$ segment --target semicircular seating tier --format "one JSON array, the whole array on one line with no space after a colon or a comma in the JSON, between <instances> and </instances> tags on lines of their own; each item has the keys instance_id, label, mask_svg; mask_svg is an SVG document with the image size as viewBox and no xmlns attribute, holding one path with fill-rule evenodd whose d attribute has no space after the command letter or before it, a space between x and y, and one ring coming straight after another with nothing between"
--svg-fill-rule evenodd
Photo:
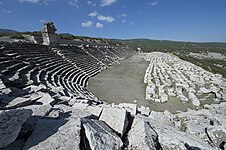
<instances>
[{"instance_id":1,"label":"semicircular seating tier","mask_svg":"<svg viewBox=\"0 0 226 150\"><path fill-rule=\"evenodd\" d=\"M47 46L43 45L34 44L26 43L6 43L1 45L0 46L0 77L2 81L7 88L12 88L25 89L31 85L38 86L42 85L46 87L46 89L51 96L58 95L72 97L76 99L83 100L89 100L98 102L98 99L90 92L86 88L88 79L93 76L94 76L111 65L115 62L121 59L124 59L136 53L135 51L130 49L126 47L96 46L91 46L83 48L76 46L62 46L55 48L51 48Z\"/></svg>"}]
</instances>

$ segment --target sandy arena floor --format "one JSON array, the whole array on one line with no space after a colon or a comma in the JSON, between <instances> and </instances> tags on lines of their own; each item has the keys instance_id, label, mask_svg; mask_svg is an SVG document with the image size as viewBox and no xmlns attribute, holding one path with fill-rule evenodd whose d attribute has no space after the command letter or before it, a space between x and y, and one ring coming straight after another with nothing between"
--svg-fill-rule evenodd
<instances>
[{"instance_id":1,"label":"sandy arena floor","mask_svg":"<svg viewBox=\"0 0 226 150\"><path fill-rule=\"evenodd\" d=\"M150 101L145 100L145 91L146 85L143 80L146 68L147 68L149 63L140 57L140 55L136 55L120 62L120 64L115 64L89 80L88 89L90 91L99 98L99 99L109 103L114 103L116 104L124 102L133 103L136 99L138 105L142 105L150 108L150 110L161 111L168 110L175 113L178 110L184 111L188 108L195 108L191 103L183 103L178 99L174 97L169 98L169 101L165 103L157 103Z\"/></svg>"}]
</instances>

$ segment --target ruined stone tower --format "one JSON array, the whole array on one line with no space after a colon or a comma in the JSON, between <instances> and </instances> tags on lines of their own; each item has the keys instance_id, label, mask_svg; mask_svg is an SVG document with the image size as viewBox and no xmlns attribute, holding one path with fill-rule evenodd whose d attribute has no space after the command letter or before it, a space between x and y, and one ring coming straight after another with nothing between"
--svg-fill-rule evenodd
<instances>
[{"instance_id":1,"label":"ruined stone tower","mask_svg":"<svg viewBox=\"0 0 226 150\"><path fill-rule=\"evenodd\" d=\"M46 22L48 23L44 23L44 29L42 30L43 44L46 45L54 46L58 45L58 41L57 34L55 32L57 31L55 27L53 22Z\"/></svg>"}]
</instances>

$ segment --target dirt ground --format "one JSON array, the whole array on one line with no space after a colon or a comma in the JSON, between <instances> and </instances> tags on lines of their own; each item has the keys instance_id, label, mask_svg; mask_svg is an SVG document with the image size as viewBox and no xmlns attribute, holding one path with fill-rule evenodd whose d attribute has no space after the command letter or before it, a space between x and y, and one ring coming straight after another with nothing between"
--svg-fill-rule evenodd
<instances>
[{"instance_id":1,"label":"dirt ground","mask_svg":"<svg viewBox=\"0 0 226 150\"><path fill-rule=\"evenodd\" d=\"M145 94L146 86L143 82L144 75L149 63L141 58L140 55L135 55L125 60L121 61L120 60L120 64L115 64L90 79L88 83L88 90L90 91L101 100L109 103L113 103L118 104L123 102L134 103L134 100L136 100L138 105L142 105L150 108L150 110L159 111L169 110L175 114L178 110L185 111L189 108L195 109L191 103L183 103L175 97L170 97L168 102L164 103L157 103L150 101L145 100Z\"/></svg>"}]
</instances>

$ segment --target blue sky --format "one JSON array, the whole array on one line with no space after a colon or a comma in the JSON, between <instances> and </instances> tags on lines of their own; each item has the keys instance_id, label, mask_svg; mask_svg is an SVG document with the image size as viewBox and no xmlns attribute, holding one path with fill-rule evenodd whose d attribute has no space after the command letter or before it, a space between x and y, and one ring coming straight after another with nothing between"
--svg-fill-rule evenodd
<instances>
[{"instance_id":1,"label":"blue sky","mask_svg":"<svg viewBox=\"0 0 226 150\"><path fill-rule=\"evenodd\" d=\"M79 35L95 37L118 38L123 39L140 38L144 38L166 40L195 41L207 42L210 41L217 41L226 42L226 0L0 0L0 28L5 28L14 29L18 31L33 31L42 30L43 22L48 21L53 21L58 29L57 33L71 33L75 35Z\"/></svg>"}]
</instances>

